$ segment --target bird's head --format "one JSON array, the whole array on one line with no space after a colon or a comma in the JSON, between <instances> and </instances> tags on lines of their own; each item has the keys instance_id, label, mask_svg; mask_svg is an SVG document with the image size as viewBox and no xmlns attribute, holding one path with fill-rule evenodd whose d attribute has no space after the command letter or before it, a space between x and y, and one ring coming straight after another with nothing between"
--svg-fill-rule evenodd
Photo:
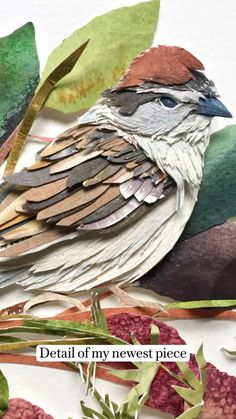
<instances>
[{"instance_id":1,"label":"bird's head","mask_svg":"<svg viewBox=\"0 0 236 419\"><path fill-rule=\"evenodd\" d=\"M132 62L128 70L115 88L105 91L103 95L106 102L117 125L132 133L150 136L155 135L165 135L176 127L181 127L183 120L188 127L190 121L198 121L208 125L213 116L231 117L230 113L219 99L217 91L213 82L207 79L203 72L204 68L203 64L185 49L171 46L160 46L151 48L140 55Z\"/></svg>"},{"instance_id":2,"label":"bird's head","mask_svg":"<svg viewBox=\"0 0 236 419\"><path fill-rule=\"evenodd\" d=\"M122 135L126 135L129 141L135 141L138 146L142 148L148 157L157 163L158 167L174 179L182 196L185 182L189 185L193 195L196 199L202 177L203 157L209 142L209 128L211 120L215 116L228 117L232 116L220 100L214 83L205 76L203 72L204 68L203 64L189 52L182 48L171 46L160 46L150 48L135 59L116 87L105 91L101 100L82 117L82 122L107 122L119 129Z\"/></svg>"}]
</instances>

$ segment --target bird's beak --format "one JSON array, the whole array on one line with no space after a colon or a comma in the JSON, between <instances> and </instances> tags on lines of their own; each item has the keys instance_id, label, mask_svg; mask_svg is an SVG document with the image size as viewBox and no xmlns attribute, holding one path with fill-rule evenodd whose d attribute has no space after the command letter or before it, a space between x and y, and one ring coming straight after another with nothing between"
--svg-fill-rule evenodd
<instances>
[{"instance_id":1,"label":"bird's beak","mask_svg":"<svg viewBox=\"0 0 236 419\"><path fill-rule=\"evenodd\" d=\"M221 101L215 97L205 97L204 99L200 98L198 103L197 112L199 114L205 115L211 117L217 116L221 117L232 118L232 115Z\"/></svg>"}]
</instances>

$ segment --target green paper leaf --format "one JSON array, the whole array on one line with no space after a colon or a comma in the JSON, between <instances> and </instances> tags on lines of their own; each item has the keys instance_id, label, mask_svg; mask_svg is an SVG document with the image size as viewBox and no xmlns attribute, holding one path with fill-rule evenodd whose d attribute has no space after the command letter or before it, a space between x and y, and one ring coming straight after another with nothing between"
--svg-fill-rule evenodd
<instances>
[{"instance_id":1,"label":"green paper leaf","mask_svg":"<svg viewBox=\"0 0 236 419\"><path fill-rule=\"evenodd\" d=\"M197 419L201 411L202 407L202 405L200 404L197 405L192 407L176 418L177 419Z\"/></svg>"},{"instance_id":2,"label":"green paper leaf","mask_svg":"<svg viewBox=\"0 0 236 419\"><path fill-rule=\"evenodd\" d=\"M79 65L75 67L72 73L64 78L55 88L46 102L46 106L65 112L74 112L89 108L99 97L102 91L115 85L129 65L133 58L152 44L153 37L156 25L159 8L159 0L152 0L152 1L141 3L131 7L124 7L95 18L86 25L76 31L60 45L55 49L49 57L47 64L42 76L42 82L52 70L55 67L73 50L84 42L89 38L90 42L88 47L81 58Z\"/></svg>"},{"instance_id":3,"label":"green paper leaf","mask_svg":"<svg viewBox=\"0 0 236 419\"><path fill-rule=\"evenodd\" d=\"M106 339L110 342L114 344L126 344L126 342L107 333L95 325L89 322L85 323L67 321L57 320L50 320L34 319L32 320L24 320L23 326L35 328L42 333L47 333L65 335L78 335L87 337L92 336L90 337L97 338L95 337Z\"/></svg>"},{"instance_id":4,"label":"green paper leaf","mask_svg":"<svg viewBox=\"0 0 236 419\"><path fill-rule=\"evenodd\" d=\"M203 396L205 391L206 385L206 368L207 364L203 353L203 345L202 343L198 350L195 357L198 365L200 376L200 381L202 384L202 398Z\"/></svg>"},{"instance_id":5,"label":"green paper leaf","mask_svg":"<svg viewBox=\"0 0 236 419\"><path fill-rule=\"evenodd\" d=\"M230 218L236 216L236 179L235 172L236 150L236 125L230 125L215 133L211 137L210 143L205 156L205 163L203 179L197 203L189 222L183 234L182 238L192 236L215 225L223 223Z\"/></svg>"},{"instance_id":6,"label":"green paper leaf","mask_svg":"<svg viewBox=\"0 0 236 419\"><path fill-rule=\"evenodd\" d=\"M122 380L133 381L138 382L139 380L139 370L137 369L129 369L125 370L113 370L109 371L110 374L119 378L124 379Z\"/></svg>"},{"instance_id":7,"label":"green paper leaf","mask_svg":"<svg viewBox=\"0 0 236 419\"><path fill-rule=\"evenodd\" d=\"M193 372L189 367L187 363L183 362L176 362L176 363L178 366L184 377L184 379L194 390L198 391L202 391L202 385L200 381L196 378Z\"/></svg>"},{"instance_id":8,"label":"green paper leaf","mask_svg":"<svg viewBox=\"0 0 236 419\"><path fill-rule=\"evenodd\" d=\"M194 406L197 404L201 403L202 399L203 398L199 397L199 392L198 392L194 390L190 389L175 385L172 385L172 389L173 387L177 393L188 403Z\"/></svg>"},{"instance_id":9,"label":"green paper leaf","mask_svg":"<svg viewBox=\"0 0 236 419\"><path fill-rule=\"evenodd\" d=\"M103 330L107 333L108 331L108 327L107 320L101 308L98 292L97 294L91 293L91 301L92 299L91 310L94 324L99 328Z\"/></svg>"},{"instance_id":10,"label":"green paper leaf","mask_svg":"<svg viewBox=\"0 0 236 419\"><path fill-rule=\"evenodd\" d=\"M8 408L9 393L9 389L6 377L4 375L0 369L0 417L2 417Z\"/></svg>"},{"instance_id":11,"label":"green paper leaf","mask_svg":"<svg viewBox=\"0 0 236 419\"><path fill-rule=\"evenodd\" d=\"M177 302L170 303L165 306L165 309L189 309L208 308L212 308L229 307L236 306L236 300L201 300L197 301L193 301Z\"/></svg>"},{"instance_id":12,"label":"green paper leaf","mask_svg":"<svg viewBox=\"0 0 236 419\"><path fill-rule=\"evenodd\" d=\"M111 370L109 373L125 380L134 381L139 383L131 389L126 398L123 404L124 405L128 402L127 414L133 417L138 408L141 409L145 400L146 396L148 396L151 385L153 380L156 375L160 365L158 362L142 363L143 362L137 363L133 362L137 367L137 369L129 370ZM141 404L139 405L140 398L144 397L144 400L141 400Z\"/></svg>"},{"instance_id":13,"label":"green paper leaf","mask_svg":"<svg viewBox=\"0 0 236 419\"><path fill-rule=\"evenodd\" d=\"M201 345L198 350L195 356L197 363L200 377L199 380L196 377L193 372L186 363L182 362L176 362L182 374L184 381L191 387L189 388L173 385L172 386L175 390L184 400L186 402L192 406L176 419L193 419L197 418L199 414L204 403L203 401L206 384L206 368L207 364L203 354L203 345Z\"/></svg>"},{"instance_id":14,"label":"green paper leaf","mask_svg":"<svg viewBox=\"0 0 236 419\"><path fill-rule=\"evenodd\" d=\"M236 356L236 350L229 350L225 348L222 348L223 351L229 355L234 356Z\"/></svg>"},{"instance_id":15,"label":"green paper leaf","mask_svg":"<svg viewBox=\"0 0 236 419\"><path fill-rule=\"evenodd\" d=\"M153 345L157 345L159 344L160 332L159 327L153 324L151 326L151 344Z\"/></svg>"},{"instance_id":16,"label":"green paper leaf","mask_svg":"<svg viewBox=\"0 0 236 419\"><path fill-rule=\"evenodd\" d=\"M0 343L9 343L22 342L26 342L26 340L24 339L19 338L11 336L0 336Z\"/></svg>"},{"instance_id":17,"label":"green paper leaf","mask_svg":"<svg viewBox=\"0 0 236 419\"><path fill-rule=\"evenodd\" d=\"M33 24L29 22L4 38L0 38L0 94L1 98L0 105L0 148L22 119L25 111L33 95L39 81L39 62L36 49L34 28Z\"/></svg>"}]
</instances>

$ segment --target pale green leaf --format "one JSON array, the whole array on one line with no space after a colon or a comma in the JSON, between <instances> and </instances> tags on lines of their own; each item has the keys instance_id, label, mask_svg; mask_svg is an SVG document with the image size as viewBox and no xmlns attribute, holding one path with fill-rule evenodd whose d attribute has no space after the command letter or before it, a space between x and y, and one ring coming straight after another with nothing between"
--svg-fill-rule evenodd
<instances>
[{"instance_id":1,"label":"pale green leaf","mask_svg":"<svg viewBox=\"0 0 236 419\"><path fill-rule=\"evenodd\" d=\"M201 344L201 345L199 348L195 357L197 362L200 374L200 380L202 384L203 389L202 396L203 397L206 385L206 368L207 364L203 353L203 344Z\"/></svg>"},{"instance_id":2,"label":"pale green leaf","mask_svg":"<svg viewBox=\"0 0 236 419\"><path fill-rule=\"evenodd\" d=\"M6 377L4 375L0 369L0 417L2 417L6 411L8 407L9 393L9 389Z\"/></svg>"},{"instance_id":3,"label":"pale green leaf","mask_svg":"<svg viewBox=\"0 0 236 419\"><path fill-rule=\"evenodd\" d=\"M175 385L172 385L172 389L173 387L177 393L188 403L194 406L200 403L201 403L202 399L201 394L198 393L200 392L190 389Z\"/></svg>"},{"instance_id":4,"label":"pale green leaf","mask_svg":"<svg viewBox=\"0 0 236 419\"><path fill-rule=\"evenodd\" d=\"M183 362L177 362L177 364L179 368L183 375L184 379L188 385L189 384L194 390L198 391L202 391L202 385L200 381L196 378L193 372L190 368L187 363Z\"/></svg>"},{"instance_id":5,"label":"pale green leaf","mask_svg":"<svg viewBox=\"0 0 236 419\"><path fill-rule=\"evenodd\" d=\"M100 301L98 293L94 294L93 292L91 295L92 304L91 305L91 310L94 324L99 328L103 330L105 331L103 332L108 332L108 329L107 320L101 308Z\"/></svg>"},{"instance_id":6,"label":"pale green leaf","mask_svg":"<svg viewBox=\"0 0 236 419\"><path fill-rule=\"evenodd\" d=\"M236 356L236 350L229 350L225 348L222 348L223 351L229 355L234 356Z\"/></svg>"},{"instance_id":7,"label":"pale green leaf","mask_svg":"<svg viewBox=\"0 0 236 419\"><path fill-rule=\"evenodd\" d=\"M153 324L151 326L151 344L153 345L157 345L159 344L160 332L159 327Z\"/></svg>"},{"instance_id":8,"label":"pale green leaf","mask_svg":"<svg viewBox=\"0 0 236 419\"><path fill-rule=\"evenodd\" d=\"M102 91L115 85L129 65L133 58L152 44L153 36L155 31L159 8L159 0L152 0L152 1L140 3L131 7L124 7L110 12L104 15L97 17L81 28L77 30L60 45L55 49L49 57L45 70L43 72L41 84L50 72L72 51L88 39L90 39L89 45L81 58L79 65L74 68L73 72L57 84L46 103L46 106L65 112L74 112L89 108L99 97Z\"/></svg>"},{"instance_id":9,"label":"pale green leaf","mask_svg":"<svg viewBox=\"0 0 236 419\"><path fill-rule=\"evenodd\" d=\"M200 404L198 404L194 406L185 411L185 412L176 418L177 419L197 419L201 411L202 407L202 405Z\"/></svg>"},{"instance_id":10,"label":"pale green leaf","mask_svg":"<svg viewBox=\"0 0 236 419\"><path fill-rule=\"evenodd\" d=\"M165 309L189 309L208 308L229 307L231 307L236 306L236 299L231 299L233 300L202 300L196 301L174 302L170 303L165 306Z\"/></svg>"}]
</instances>

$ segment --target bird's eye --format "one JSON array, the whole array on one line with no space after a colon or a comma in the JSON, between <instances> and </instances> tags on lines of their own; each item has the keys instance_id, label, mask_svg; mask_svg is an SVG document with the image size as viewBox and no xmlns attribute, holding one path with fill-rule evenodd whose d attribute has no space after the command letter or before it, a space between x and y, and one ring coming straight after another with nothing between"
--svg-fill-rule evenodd
<instances>
[{"instance_id":1,"label":"bird's eye","mask_svg":"<svg viewBox=\"0 0 236 419\"><path fill-rule=\"evenodd\" d=\"M162 96L160 99L160 103L166 107L169 108L175 108L177 105L178 104L177 101L170 97L166 96Z\"/></svg>"}]
</instances>

